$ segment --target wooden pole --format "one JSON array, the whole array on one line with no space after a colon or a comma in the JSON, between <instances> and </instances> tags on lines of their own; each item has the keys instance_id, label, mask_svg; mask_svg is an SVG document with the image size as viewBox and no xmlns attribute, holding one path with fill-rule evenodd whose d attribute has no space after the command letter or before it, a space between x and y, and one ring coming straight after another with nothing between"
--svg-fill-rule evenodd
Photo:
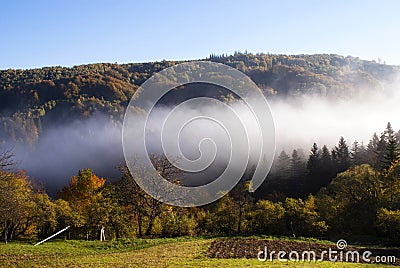
<instances>
[{"instance_id":1,"label":"wooden pole","mask_svg":"<svg viewBox=\"0 0 400 268\"><path fill-rule=\"evenodd\" d=\"M39 245L56 236L61 233L65 231L69 228L71 227L69 226L67 226L67 227L54 234L47 238L41 241L34 245L35 246Z\"/></svg>"}]
</instances>

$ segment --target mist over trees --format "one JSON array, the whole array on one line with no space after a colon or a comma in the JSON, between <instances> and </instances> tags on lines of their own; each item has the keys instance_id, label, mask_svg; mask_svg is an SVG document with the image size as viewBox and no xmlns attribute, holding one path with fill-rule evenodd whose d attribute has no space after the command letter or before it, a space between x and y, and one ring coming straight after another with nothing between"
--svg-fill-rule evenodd
<instances>
[{"instance_id":1,"label":"mist over trees","mask_svg":"<svg viewBox=\"0 0 400 268\"><path fill-rule=\"evenodd\" d=\"M400 243L400 169L398 136L389 123L379 138L375 133L366 147L356 141L350 147L344 138L340 137L337 145L330 150L324 144L321 149L315 142L311 147L307 158L298 153L295 148L289 156L284 150L279 155L272 171L260 189L253 193L248 192L248 178L244 177L235 188L218 201L201 207L183 208L169 206L147 195L138 185L133 177L144 172L131 174L125 165L120 167L121 177L117 182L109 182L104 178L100 178L90 169L81 170L71 178L69 185L62 188L56 198L51 198L28 178L23 171L17 170L8 164L0 171L0 231L4 241L10 241L21 237L42 238L68 225L72 227L64 235L66 239L98 239L101 228L105 227L107 239L127 237L170 237L186 235L269 235L306 236L324 238L343 236L364 236L377 237L391 243ZM152 161L162 173L172 181L179 183L180 174L164 156L152 155ZM0 163L12 163L12 157L9 152Z\"/></svg>"},{"instance_id":2,"label":"mist over trees","mask_svg":"<svg viewBox=\"0 0 400 268\"><path fill-rule=\"evenodd\" d=\"M67 239L97 239L102 226L106 227L106 238L199 235L275 235L329 237L349 235L365 235L388 239L400 244L400 167L399 132L394 131L389 122L383 132L373 134L368 142L347 140L343 137L338 137L336 145L311 143L306 151L302 143L278 152L273 168L262 186L253 194L247 191L249 174L229 193L219 200L203 207L181 208L168 206L148 196L138 185L126 167L121 167L114 178L99 175L103 162L92 168L76 169L74 176L63 178L70 183L57 189L57 193L46 193L45 187L27 175L31 170L21 171L9 145L18 144L35 149L43 142L49 129L73 122L74 129L84 129L77 134L93 140L93 129L99 126L87 124L91 118L102 117L101 125L119 127L129 100L140 85L154 73L180 62L162 61L163 62L128 64L94 64L71 67L51 67L29 70L0 70L0 142L5 148L0 155L0 231L2 240L8 241L20 238L43 238L69 225L70 229L63 235ZM380 91L399 74L399 68L357 58L323 54L290 56L284 55L235 53L235 55L211 55L207 60L224 63L239 69L251 77L267 96L274 98L308 94L334 98L348 98L363 88L363 94ZM179 101L190 95L183 87L171 102ZM232 96L221 96L220 92L212 92L216 97L230 101ZM94 150L93 162L100 161L99 151ZM162 156L157 156L160 164L165 163ZM49 151L55 149L44 142ZM59 144L68 140L60 138ZM108 152L108 146L101 151ZM80 161L78 153L74 158ZM68 136L76 135L68 131Z\"/></svg>"},{"instance_id":3,"label":"mist over trees","mask_svg":"<svg viewBox=\"0 0 400 268\"><path fill-rule=\"evenodd\" d=\"M76 66L70 68L58 66L27 70L0 70L0 142L6 149L13 148L17 158L28 174L41 180L45 187L54 194L61 185L65 185L69 179L77 170L88 167L93 169L102 176L118 179L115 167L122 159L122 149L120 145L120 134L124 112L130 99L141 84L154 73L179 63L171 61L121 64L102 63ZM283 102L304 96L318 96L322 99L345 100L355 95L370 96L387 89L395 80L400 72L398 67L363 60L350 56L346 57L332 54L296 55L253 54L237 52L233 55L211 55L206 60L223 63L243 71L254 81L271 101ZM208 96L226 101L235 101L233 96L214 88L188 90L188 87L182 87L165 100L165 105L173 105L190 97L201 95L206 91ZM308 150L309 141L288 146L287 154L291 156L290 146ZM305 100L306 103L293 103L299 106L319 104L320 100ZM331 137L332 141L323 143L331 146L337 136ZM302 139L307 135L307 140L312 136L302 133ZM347 134L343 131L336 135ZM289 131L286 125L283 131ZM52 164L44 166L47 161ZM284 116L283 121L289 121ZM65 158L71 159L66 163Z\"/></svg>"}]
</instances>

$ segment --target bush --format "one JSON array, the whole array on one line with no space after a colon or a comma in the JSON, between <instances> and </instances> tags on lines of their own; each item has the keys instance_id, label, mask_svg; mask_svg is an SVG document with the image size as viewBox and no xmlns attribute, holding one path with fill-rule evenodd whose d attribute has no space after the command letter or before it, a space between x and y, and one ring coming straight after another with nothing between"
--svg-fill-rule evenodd
<instances>
[{"instance_id":1,"label":"bush","mask_svg":"<svg viewBox=\"0 0 400 268\"><path fill-rule=\"evenodd\" d=\"M377 213L377 224L378 232L383 236L391 238L397 242L400 242L400 210L390 210L383 208L381 208Z\"/></svg>"}]
</instances>

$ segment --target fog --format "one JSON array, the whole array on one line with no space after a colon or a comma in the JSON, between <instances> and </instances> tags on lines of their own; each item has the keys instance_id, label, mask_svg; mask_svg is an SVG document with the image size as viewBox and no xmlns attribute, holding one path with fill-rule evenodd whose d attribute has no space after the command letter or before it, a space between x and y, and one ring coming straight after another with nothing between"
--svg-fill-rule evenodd
<instances>
[{"instance_id":1,"label":"fog","mask_svg":"<svg viewBox=\"0 0 400 268\"><path fill-rule=\"evenodd\" d=\"M396 132L400 126L400 94L395 85L384 91L373 91L360 89L358 94L345 98L336 98L307 95L297 97L273 98L269 100L276 128L276 140L277 154L283 149L289 153L295 148L302 148L307 155L314 141L321 147L325 144L330 148L337 144L339 137L343 135L349 145L355 140L367 144L374 132L381 133L389 120ZM88 167L93 169L97 175L115 179L121 176L115 167L123 161L121 134L122 124L112 124L106 115L97 115L83 121L76 121L47 128L45 132L41 133L39 141L32 146L17 144L12 145L20 167L26 170L30 176L44 183L49 191L57 191L70 180L71 176L75 175L79 169ZM202 139L209 138L214 141L218 149L215 162L202 177L211 177L220 173L228 160L230 152L229 137L221 126L209 120L196 120L182 129L179 141L183 155L189 159L194 160L200 156L199 144ZM160 134L164 120L173 107L162 106L155 109L151 114L147 130L146 145L150 152L160 152L162 148ZM259 131L248 109L242 102L233 103L232 107L245 125L250 143L250 166L256 163L260 143L258 139ZM187 107L175 112L175 122L179 122L178 117L196 117L205 112L219 118L227 118L226 122L234 120L230 111L210 103L210 106L206 105ZM209 142L210 153L214 149L214 145ZM244 147L240 149L246 151Z\"/></svg>"},{"instance_id":2,"label":"fog","mask_svg":"<svg viewBox=\"0 0 400 268\"><path fill-rule=\"evenodd\" d=\"M81 121L75 121L60 125L55 125L45 131L41 134L38 142L31 146L18 144L13 144L13 150L18 162L18 167L26 170L27 174L52 193L57 192L63 186L67 185L73 175L77 174L78 170L85 168L92 168L98 175L108 177L118 177L119 173L116 167L123 161L121 139L121 126L111 123L109 119L104 115L96 115L88 119Z\"/></svg>"},{"instance_id":3,"label":"fog","mask_svg":"<svg viewBox=\"0 0 400 268\"><path fill-rule=\"evenodd\" d=\"M330 147L336 144L342 135L349 145L355 140L367 143L375 131L378 135L385 129L387 122L391 122L393 128L397 131L400 126L400 92L390 91L384 92L371 92L363 93L347 98L333 99L314 96L304 96L291 99L280 100L278 99L270 102L274 117L277 135L277 148L281 150L284 149L288 151L294 148L299 147L309 149L315 141L321 148L324 144Z\"/></svg>"}]
</instances>

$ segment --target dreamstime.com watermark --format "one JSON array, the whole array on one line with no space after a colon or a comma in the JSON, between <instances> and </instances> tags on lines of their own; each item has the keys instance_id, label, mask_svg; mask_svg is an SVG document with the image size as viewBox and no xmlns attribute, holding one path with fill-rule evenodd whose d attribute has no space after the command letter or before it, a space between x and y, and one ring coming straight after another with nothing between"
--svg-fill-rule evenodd
<instances>
[{"instance_id":1,"label":"dreamstime.com watermark","mask_svg":"<svg viewBox=\"0 0 400 268\"><path fill-rule=\"evenodd\" d=\"M305 262L319 262L323 261L340 262L353 262L357 263L361 262L368 263L396 263L396 256L374 256L372 251L367 250L363 251L355 250L345 250L347 246L347 242L343 239L339 239L336 244L336 248L333 249L330 247L326 250L317 253L316 251L312 250L305 251L299 252L294 250L289 252L283 251L271 251L269 252L267 247L264 248L264 250L258 252L257 259L262 262L268 261L272 261L276 259L281 262L287 262L289 261L296 262L300 261Z\"/></svg>"}]
</instances>

